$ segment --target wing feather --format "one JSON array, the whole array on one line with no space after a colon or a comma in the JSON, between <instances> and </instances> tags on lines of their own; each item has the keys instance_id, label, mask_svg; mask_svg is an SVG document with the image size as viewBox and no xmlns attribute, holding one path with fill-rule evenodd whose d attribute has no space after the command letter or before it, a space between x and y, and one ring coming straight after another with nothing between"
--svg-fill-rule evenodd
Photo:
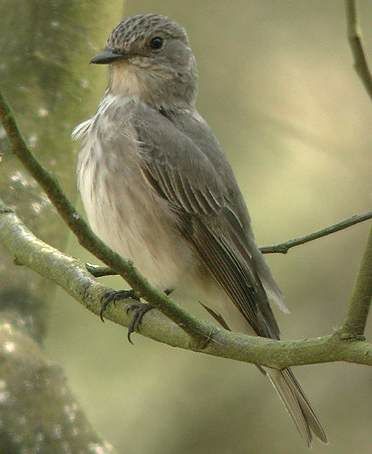
<instances>
[{"instance_id":1,"label":"wing feather","mask_svg":"<svg viewBox=\"0 0 372 454\"><path fill-rule=\"evenodd\" d=\"M279 339L279 329L273 314L263 285L256 269L251 249L255 242L249 241L247 227L249 221L245 206L238 208L237 201L241 204L242 199L232 173L226 181L226 175L195 142L172 123L169 119L149 109L144 109L138 116L141 121L135 122L136 116L133 117L142 159L143 174L159 196L165 199L178 217L181 232L191 243L214 278L229 296L257 335ZM231 178L234 186L231 191ZM217 148L214 152L222 154Z\"/></svg>"}]
</instances>

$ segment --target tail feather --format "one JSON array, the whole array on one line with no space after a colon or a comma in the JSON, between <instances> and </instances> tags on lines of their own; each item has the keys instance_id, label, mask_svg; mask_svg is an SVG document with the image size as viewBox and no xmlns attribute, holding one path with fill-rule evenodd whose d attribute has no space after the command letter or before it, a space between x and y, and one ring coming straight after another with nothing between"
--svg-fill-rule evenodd
<instances>
[{"instance_id":1,"label":"tail feather","mask_svg":"<svg viewBox=\"0 0 372 454\"><path fill-rule=\"evenodd\" d=\"M324 443L328 443L326 435L316 415L304 393L299 383L290 369L277 370L273 369L266 369L267 374L271 382L278 393L287 410L295 424L299 432L309 447L311 446L313 433Z\"/></svg>"}]
</instances>

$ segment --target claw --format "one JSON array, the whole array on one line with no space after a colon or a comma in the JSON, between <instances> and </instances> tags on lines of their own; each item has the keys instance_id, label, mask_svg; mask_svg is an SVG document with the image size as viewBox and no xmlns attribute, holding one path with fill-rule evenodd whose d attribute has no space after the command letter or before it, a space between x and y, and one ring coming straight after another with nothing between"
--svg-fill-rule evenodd
<instances>
[{"instance_id":1,"label":"claw","mask_svg":"<svg viewBox=\"0 0 372 454\"><path fill-rule=\"evenodd\" d=\"M102 297L101 302L102 306L100 312L100 317L103 323L104 321L104 314L108 306L112 303L115 305L117 301L122 300L132 299L139 302L139 298L133 290L121 290L117 291L113 290L110 290Z\"/></svg>"},{"instance_id":2,"label":"claw","mask_svg":"<svg viewBox=\"0 0 372 454\"><path fill-rule=\"evenodd\" d=\"M128 327L128 332L127 337L129 342L133 345L133 343L131 339L131 335L135 332L137 332L142 322L143 317L149 310L153 309L153 306L147 303L142 303L138 301L130 304L127 308L127 313L133 312L133 316L131 321Z\"/></svg>"}]
</instances>

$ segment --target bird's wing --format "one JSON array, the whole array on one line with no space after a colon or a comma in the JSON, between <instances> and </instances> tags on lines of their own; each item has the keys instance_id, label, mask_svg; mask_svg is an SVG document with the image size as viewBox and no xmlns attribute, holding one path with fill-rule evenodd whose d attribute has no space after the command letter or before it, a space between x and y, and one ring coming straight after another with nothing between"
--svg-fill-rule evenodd
<instances>
[{"instance_id":1,"label":"bird's wing","mask_svg":"<svg viewBox=\"0 0 372 454\"><path fill-rule=\"evenodd\" d=\"M258 336L279 338L279 329L269 304L265 290L256 269L251 249L256 247L254 241L249 241L245 227L249 218L242 219L241 210L236 210L234 198L241 197L234 179L231 187L231 175L228 179L222 165L219 170L208 156L185 134L181 131L168 119L157 112L142 106L132 116L131 122L135 129L141 155L142 170L145 177L159 196L165 199L176 215L180 231L191 242L204 263L216 280L229 296Z\"/></svg>"}]
</instances>

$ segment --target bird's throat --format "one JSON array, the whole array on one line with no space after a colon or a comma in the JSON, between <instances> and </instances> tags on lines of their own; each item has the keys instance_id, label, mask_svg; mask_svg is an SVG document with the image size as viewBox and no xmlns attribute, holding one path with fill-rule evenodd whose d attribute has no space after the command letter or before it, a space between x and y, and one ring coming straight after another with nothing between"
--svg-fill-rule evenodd
<instances>
[{"instance_id":1,"label":"bird's throat","mask_svg":"<svg viewBox=\"0 0 372 454\"><path fill-rule=\"evenodd\" d=\"M114 96L135 97L141 101L158 109L162 106L165 106L171 110L177 110L192 109L194 104L195 94L191 84L189 89L189 84L179 83L179 81L174 79L173 73L161 73L137 66L128 62L119 62L111 65L108 89L108 93Z\"/></svg>"},{"instance_id":2,"label":"bird's throat","mask_svg":"<svg viewBox=\"0 0 372 454\"><path fill-rule=\"evenodd\" d=\"M135 67L125 62L121 63L113 64L110 69L109 86L108 88L110 93L115 96L135 96L141 99L145 97L146 88L140 78L138 72Z\"/></svg>"}]
</instances>

